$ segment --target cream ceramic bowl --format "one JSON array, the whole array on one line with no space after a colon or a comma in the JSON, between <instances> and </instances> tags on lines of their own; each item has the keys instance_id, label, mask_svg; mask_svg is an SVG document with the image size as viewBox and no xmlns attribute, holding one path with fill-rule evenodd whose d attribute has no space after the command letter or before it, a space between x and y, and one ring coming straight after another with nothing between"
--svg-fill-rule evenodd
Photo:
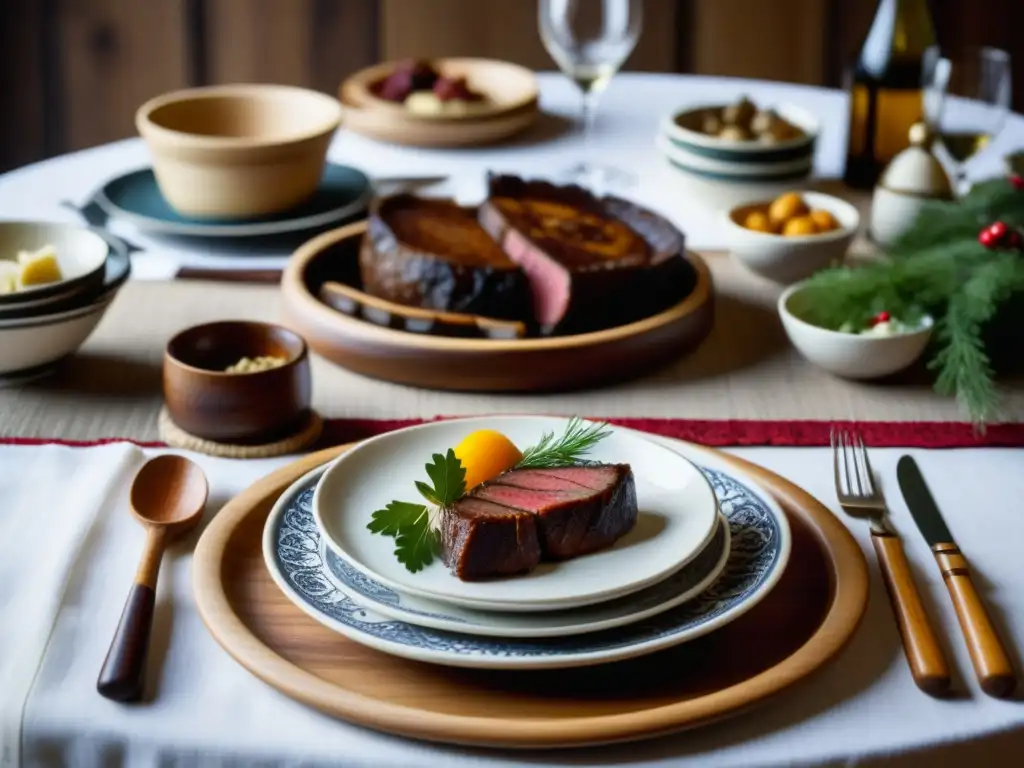
<instances>
[{"instance_id":1,"label":"cream ceramic bowl","mask_svg":"<svg viewBox=\"0 0 1024 768\"><path fill-rule=\"evenodd\" d=\"M927 317L924 327L919 330L885 336L867 336L840 332L813 325L801 318L800 295L802 283L787 288L778 299L778 312L790 341L806 360L837 376L849 379L875 379L894 374L912 365L923 353L933 332L933 321Z\"/></svg>"},{"instance_id":2,"label":"cream ceramic bowl","mask_svg":"<svg viewBox=\"0 0 1024 768\"><path fill-rule=\"evenodd\" d=\"M315 91L289 86L256 84L216 86L182 90L162 95L143 104L136 113L136 127L151 151L156 180L167 202L183 215L199 218L248 218L280 212L300 203L314 193L321 177L330 140L341 122L342 107L335 98Z\"/></svg>"},{"instance_id":3,"label":"cream ceramic bowl","mask_svg":"<svg viewBox=\"0 0 1024 768\"><path fill-rule=\"evenodd\" d=\"M791 284L806 278L823 268L838 264L842 261L860 225L860 215L854 206L836 197L816 192L799 192L809 208L827 210L839 222L839 229L819 234L790 237L747 229L742 223L749 212L767 206L771 201L750 202L733 208L724 216L730 250L735 257L753 272L781 284Z\"/></svg>"}]
</instances>

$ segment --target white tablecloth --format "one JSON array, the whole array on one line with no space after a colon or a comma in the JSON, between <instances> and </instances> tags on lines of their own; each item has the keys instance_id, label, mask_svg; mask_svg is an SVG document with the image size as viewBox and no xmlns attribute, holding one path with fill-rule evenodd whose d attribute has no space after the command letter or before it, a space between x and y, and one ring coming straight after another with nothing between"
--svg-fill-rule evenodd
<instances>
[{"instance_id":1,"label":"white tablecloth","mask_svg":"<svg viewBox=\"0 0 1024 768\"><path fill-rule=\"evenodd\" d=\"M636 73L618 74L601 100L589 151L593 158L627 169L637 177L637 184L622 193L666 215L686 233L691 249L724 248L723 208L751 194L743 188L688 179L668 165L653 145L660 121L669 113L688 104L723 102L748 93L760 104L793 103L818 116L823 128L816 147L815 175L825 178L840 176L845 157L847 105L845 94L829 89L739 79ZM541 107L550 117L513 144L467 150L434 150L382 145L341 129L328 154L333 161L358 166L373 177L450 176L450 182L427 189L428 194L450 194L472 203L483 195L485 173L489 170L544 176L579 159L583 151L572 123L579 115L579 96L573 85L556 73L541 73ZM62 199L82 204L106 179L149 164L148 152L140 139L132 139L56 158L0 176L0 217L79 221L77 214L59 206ZM133 261L135 278L168 278L182 265L191 264L225 268L280 267L288 254L278 251L259 252L251 242L227 248L208 241L150 239L127 223L111 222L110 230L146 248L147 253ZM991 147L969 167L974 177L1002 171L1001 157L1011 150L1024 146L1024 119L1014 114Z\"/></svg>"},{"instance_id":2,"label":"white tablecloth","mask_svg":"<svg viewBox=\"0 0 1024 768\"><path fill-rule=\"evenodd\" d=\"M124 508L126 486L144 453L123 444L91 449L0 446L0 761L14 763L19 743L24 745L24 764L73 766L274 765L418 766L615 764L737 766L860 761L863 756L906 752L930 767L969 759L986 765L1024 753L1024 707L980 694L941 580L897 493L890 494L897 521L970 695L963 699L937 702L919 693L911 681L872 554L872 600L863 626L836 664L756 712L716 726L645 744L569 753L517 754L449 749L386 737L328 719L287 699L255 680L214 643L195 613L189 582L190 538L172 552L161 574L153 662L159 693L155 703L125 708L97 696L94 681L122 607L143 536ZM815 162L819 176L836 176L842 167L847 103L841 94L821 89L727 79L625 73L614 80L601 105L591 153L637 174L639 182L628 195L674 219L695 249L723 247L720 208L741 193L685 181L660 158L653 144L659 121L674 106L751 94L761 103L790 101L814 111L824 124ZM1018 548L1024 536L1022 461L1024 450L915 451L966 555L975 563L987 599L1015 649L1024 648L1024 613L1018 590L1024 571ZM513 145L470 151L435 151L381 146L342 130L331 147L331 160L358 165L373 176L451 175L451 182L430 190L472 200L480 195L486 170L542 175L581 156L575 137L568 134L541 143L527 137ZM0 217L78 221L59 201L84 202L105 179L148 163L144 145L133 139L46 161L0 177ZM182 265L280 267L288 254L247 245L233 253L211 244L151 239L117 221L111 229L147 249L134 263L134 278L167 278ZM832 503L827 456L821 449L738 449ZM241 463L197 457L212 479L211 511L280 461ZM541 75L542 107L554 116L575 117L579 105L571 86L557 75ZM973 170L978 176L1000 170L1000 156L1024 143L1024 119L1016 116ZM892 492L897 451L879 450L874 458ZM985 741L939 755L935 746L985 736ZM852 528L866 548L866 528Z\"/></svg>"},{"instance_id":3,"label":"white tablecloth","mask_svg":"<svg viewBox=\"0 0 1024 768\"><path fill-rule=\"evenodd\" d=\"M915 529L894 480L898 450L876 450L871 453L921 585L961 679L965 697L941 702L920 693L911 680L864 523L849 524L868 556L872 574L871 601L863 625L836 662L759 709L714 726L645 743L572 752L518 753L448 748L388 737L331 719L292 701L252 677L219 647L198 618L190 592L191 537L170 551L160 576L151 668L158 692L153 703L120 706L95 693L95 680L120 614L144 536L126 508L127 484L149 451L118 443L94 448L0 446L0 617L1 754L13 758L20 715L25 766L108 766L249 765L440 766L501 765L766 766L833 762L847 766L873 755L905 754L899 765L943 766L942 743L1002 734L971 749L968 756L988 766L997 746L1005 766L1024 753L1024 704L996 700L980 692L943 583L926 544ZM1024 477L1020 472L1024 450L913 451L961 547L974 565L977 584L1017 658L1024 647L1024 610L1019 589L1024 573L1019 547L1024 538ZM799 483L836 511L827 449L750 448L734 451ZM210 513L251 482L287 460L241 462L192 456L207 471L211 486Z\"/></svg>"}]
</instances>

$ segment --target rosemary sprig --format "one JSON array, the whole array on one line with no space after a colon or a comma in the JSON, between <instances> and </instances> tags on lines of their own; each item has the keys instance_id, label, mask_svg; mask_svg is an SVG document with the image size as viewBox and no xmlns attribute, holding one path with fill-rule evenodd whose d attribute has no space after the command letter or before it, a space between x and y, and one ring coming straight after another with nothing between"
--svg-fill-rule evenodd
<instances>
[{"instance_id":1,"label":"rosemary sprig","mask_svg":"<svg viewBox=\"0 0 1024 768\"><path fill-rule=\"evenodd\" d=\"M576 417L572 417L564 433L557 439L553 433L545 433L537 444L526 449L516 468L547 468L575 465L592 447L610 434L606 423L587 423Z\"/></svg>"}]
</instances>

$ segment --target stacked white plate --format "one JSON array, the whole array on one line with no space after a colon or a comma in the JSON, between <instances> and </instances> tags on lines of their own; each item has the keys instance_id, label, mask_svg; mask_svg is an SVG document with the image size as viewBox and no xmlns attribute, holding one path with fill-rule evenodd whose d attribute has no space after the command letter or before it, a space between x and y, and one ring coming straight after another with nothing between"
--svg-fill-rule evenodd
<instances>
[{"instance_id":1,"label":"stacked white plate","mask_svg":"<svg viewBox=\"0 0 1024 768\"><path fill-rule=\"evenodd\" d=\"M11 263L0 265L5 271L16 271L20 252L34 253L52 246L62 279L47 283L18 286L15 291L0 293L0 383L18 382L46 373L55 362L77 350L99 323L115 295L130 273L129 256L121 244L87 227L56 223L25 221L0 221L0 261Z\"/></svg>"},{"instance_id":2,"label":"stacked white plate","mask_svg":"<svg viewBox=\"0 0 1024 768\"><path fill-rule=\"evenodd\" d=\"M362 443L329 465L303 477L280 498L264 530L264 555L270 573L287 596L314 619L354 641L397 656L452 666L499 668L557 668L602 663L644 655L699 637L742 615L762 599L780 578L790 551L790 532L784 515L768 494L712 455L683 444L616 427L593 450L587 459L632 465L640 513L636 526L609 549L562 562L544 563L527 574L485 581L463 582L438 560L414 574L394 557L395 540L367 530L372 513L395 499L416 499L415 481L424 479L424 463L478 429L497 429L521 447L534 444L546 433L562 434L568 420L554 417L505 416L444 421L392 432Z\"/></svg>"}]
</instances>

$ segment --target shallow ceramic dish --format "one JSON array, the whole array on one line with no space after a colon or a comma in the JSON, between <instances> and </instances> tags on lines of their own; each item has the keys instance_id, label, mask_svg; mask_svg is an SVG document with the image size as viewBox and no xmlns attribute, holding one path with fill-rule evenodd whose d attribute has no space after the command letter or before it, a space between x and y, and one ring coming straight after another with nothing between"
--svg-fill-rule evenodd
<instances>
[{"instance_id":1,"label":"shallow ceramic dish","mask_svg":"<svg viewBox=\"0 0 1024 768\"><path fill-rule=\"evenodd\" d=\"M283 85L239 84L187 89L164 94L144 103L137 111L135 122L152 155L156 177L162 193L174 209L184 215L194 217L254 217L281 212L301 204L313 195L321 178L330 141L341 121L341 106L335 98L312 90Z\"/></svg>"},{"instance_id":2,"label":"shallow ceramic dish","mask_svg":"<svg viewBox=\"0 0 1024 768\"><path fill-rule=\"evenodd\" d=\"M403 104L380 98L374 91L374 86L394 71L400 62L386 62L363 69L346 79L339 88L343 100L358 108L387 111L395 120L437 123L462 123L487 119L514 112L536 108L539 96L535 74L527 68L509 62L481 58L453 57L433 59L429 62L441 76L456 78L465 78L470 89L483 95L487 101L486 107L467 115L427 114L409 111Z\"/></svg>"},{"instance_id":3,"label":"shallow ceramic dish","mask_svg":"<svg viewBox=\"0 0 1024 768\"><path fill-rule=\"evenodd\" d=\"M0 313L0 328L26 327L48 322L67 320L90 312L100 303L111 300L117 291L129 277L131 270L130 257L121 244L112 236L103 236L110 244L110 251L104 266L101 283L97 288L67 296L59 295L56 302L43 304L39 308L27 310L23 313L16 311L20 307L4 308L7 313Z\"/></svg>"},{"instance_id":4,"label":"shallow ceramic dish","mask_svg":"<svg viewBox=\"0 0 1024 768\"><path fill-rule=\"evenodd\" d=\"M814 364L840 377L852 379L872 379L894 374L912 365L924 353L933 331L933 321L927 317L921 329L882 337L845 333L816 326L800 318L800 283L789 287L778 299L778 311L788 337L801 355Z\"/></svg>"},{"instance_id":5,"label":"shallow ceramic dish","mask_svg":"<svg viewBox=\"0 0 1024 768\"><path fill-rule=\"evenodd\" d=\"M695 349L711 330L714 312L710 271L696 254L686 254L692 269L693 287L682 301L663 312L640 321L599 332L571 336L529 339L466 339L437 337L382 327L354 317L347 317L317 299L322 283L336 278L337 264L355 263L366 224L362 222L321 234L298 249L286 267L282 280L282 322L300 333L320 356L356 372L376 378L417 386L464 391L550 391L602 385L642 375Z\"/></svg>"},{"instance_id":6,"label":"shallow ceramic dish","mask_svg":"<svg viewBox=\"0 0 1024 768\"><path fill-rule=\"evenodd\" d=\"M608 549L557 563L542 563L527 574L487 581L463 582L438 560L414 574L394 557L394 540L366 530L372 514L395 499L417 499L415 482L425 478L424 466L433 454L456 446L475 429L497 429L522 449L538 442L545 433L562 434L569 420L555 417L495 416L430 423L388 433L365 441L332 464L319 482L312 502L316 521L329 548L349 565L393 590L474 609L520 612L561 610L589 605L637 592L672 575L697 556L713 536L717 518L715 496L701 473L684 457L641 436L612 427L611 434L595 446L586 458L607 463L630 463L634 474L640 515L635 527Z\"/></svg>"},{"instance_id":7,"label":"shallow ceramic dish","mask_svg":"<svg viewBox=\"0 0 1024 768\"><path fill-rule=\"evenodd\" d=\"M733 256L753 272L781 284L790 284L806 278L824 268L841 263L860 225L860 217L856 208L842 199L822 193L801 191L800 195L810 208L827 210L838 221L839 228L828 232L802 236L788 236L751 230L742 225L746 215L752 211L766 207L771 201L750 202L733 208L723 216L730 250Z\"/></svg>"},{"instance_id":8,"label":"shallow ceramic dish","mask_svg":"<svg viewBox=\"0 0 1024 768\"><path fill-rule=\"evenodd\" d=\"M522 132L536 121L540 113L535 105L481 119L470 119L421 121L397 120L391 109L377 109L358 105L343 96L342 101L345 117L345 127L368 138L395 144L428 148L447 148L481 146L496 143Z\"/></svg>"},{"instance_id":9,"label":"shallow ceramic dish","mask_svg":"<svg viewBox=\"0 0 1024 768\"><path fill-rule=\"evenodd\" d=\"M473 610L394 591L369 578L336 556L321 538L320 555L327 576L336 588L355 603L383 616L419 626L480 636L529 638L558 637L589 633L631 624L670 609L698 596L718 578L730 557L730 530L727 518L720 514L715 533L706 547L688 564L665 580L638 592L624 597L577 609L532 613L517 613Z\"/></svg>"},{"instance_id":10,"label":"shallow ceramic dish","mask_svg":"<svg viewBox=\"0 0 1024 768\"><path fill-rule=\"evenodd\" d=\"M47 245L54 246L58 264L64 279L60 281L27 287L12 293L0 294L0 305L8 307L33 302L58 295L66 295L99 286L103 282L104 267L110 246L99 234L86 227L67 224L36 221L0 221L0 259L16 262L19 251L35 251Z\"/></svg>"},{"instance_id":11,"label":"shallow ceramic dish","mask_svg":"<svg viewBox=\"0 0 1024 768\"><path fill-rule=\"evenodd\" d=\"M109 250L99 284L78 290L46 296L31 301L13 305L0 305L0 327L9 322L24 321L30 323L35 319L60 315L87 308L98 301L105 295L118 288L128 279L131 269L130 257L123 243L114 236L104 233L100 235L109 245Z\"/></svg>"},{"instance_id":12,"label":"shallow ceramic dish","mask_svg":"<svg viewBox=\"0 0 1024 768\"><path fill-rule=\"evenodd\" d=\"M696 598L655 616L623 627L567 638L533 639L489 638L429 629L388 618L359 606L332 584L320 555L320 532L312 515L311 498L321 467L314 470L293 484L277 501L263 528L263 549L267 569L276 584L293 603L318 622L356 642L392 655L448 666L502 669L553 669L600 664L644 655L696 639L737 619L763 600L778 582L788 562L793 539L787 519L777 503L750 478L707 453L678 442L658 441L694 461L711 485L725 517L729 520L732 543L728 560L720 577Z\"/></svg>"},{"instance_id":13,"label":"shallow ceramic dish","mask_svg":"<svg viewBox=\"0 0 1024 768\"><path fill-rule=\"evenodd\" d=\"M657 142L659 149L674 166L687 173L713 180L731 182L770 182L791 181L807 177L812 172L816 140L821 128L819 121L805 109L791 104L782 104L775 108L777 113L804 132L803 136L769 145L762 144L755 141L737 141L710 136L699 130L700 121L707 110L722 105L702 105L688 108L668 116L662 121Z\"/></svg>"},{"instance_id":14,"label":"shallow ceramic dish","mask_svg":"<svg viewBox=\"0 0 1024 768\"><path fill-rule=\"evenodd\" d=\"M166 406L174 423L194 436L222 442L271 442L289 435L308 415L311 396L311 379L307 348L302 338L283 327L252 321L222 321L191 327L175 335L166 346L163 365L163 393ZM244 357L252 357L273 356L284 358L285 363L275 368L245 373L229 373L224 370Z\"/></svg>"},{"instance_id":15,"label":"shallow ceramic dish","mask_svg":"<svg viewBox=\"0 0 1024 768\"><path fill-rule=\"evenodd\" d=\"M356 169L347 166L328 164L312 197L301 204L284 212L250 219L198 219L180 214L164 199L151 168L138 169L113 178L94 194L94 200L107 215L129 221L143 231L177 236L231 238L271 236L320 229L364 213L373 194L372 184L367 176Z\"/></svg>"}]
</instances>

